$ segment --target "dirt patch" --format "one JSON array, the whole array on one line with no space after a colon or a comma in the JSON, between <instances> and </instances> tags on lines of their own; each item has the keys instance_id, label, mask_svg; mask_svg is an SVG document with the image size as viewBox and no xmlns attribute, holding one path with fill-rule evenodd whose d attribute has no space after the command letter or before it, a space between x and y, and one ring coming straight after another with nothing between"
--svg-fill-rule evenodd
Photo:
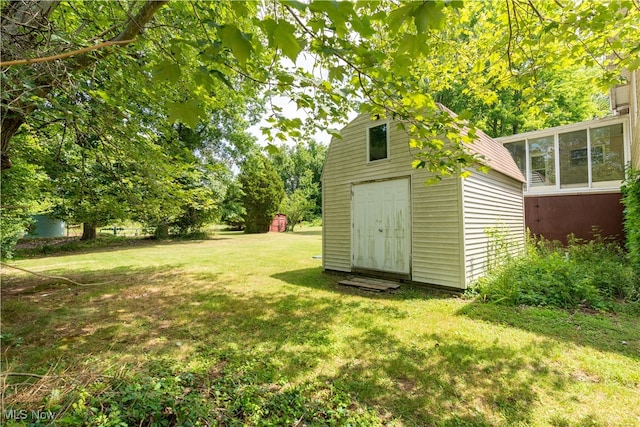
<instances>
[{"instance_id":1,"label":"dirt patch","mask_svg":"<svg viewBox=\"0 0 640 427\"><path fill-rule=\"evenodd\" d=\"M69 243L76 242L80 242L80 237L61 237L59 238L38 238L22 239L16 244L15 249L18 250L32 250L40 247L47 246L54 247L63 245Z\"/></svg>"}]
</instances>

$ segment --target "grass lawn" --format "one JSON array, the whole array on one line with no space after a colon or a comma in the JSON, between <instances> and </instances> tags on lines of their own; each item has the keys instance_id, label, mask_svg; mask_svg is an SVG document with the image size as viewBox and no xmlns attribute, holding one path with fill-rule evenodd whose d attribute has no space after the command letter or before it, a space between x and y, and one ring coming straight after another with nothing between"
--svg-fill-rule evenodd
<instances>
[{"instance_id":1,"label":"grass lawn","mask_svg":"<svg viewBox=\"0 0 640 427\"><path fill-rule=\"evenodd\" d=\"M338 287L339 275L322 273L321 260L312 257L321 253L320 229L304 229L294 233L258 235L220 233L204 241L147 242L143 244L13 261L14 265L51 275L63 275L83 283L102 283L95 286L80 286L2 268L2 372L38 374L3 376L2 417L8 409L51 410L65 426L64 414L94 414L94 425L114 414L117 400L121 417L157 408L164 418L138 413L139 425L178 424L185 410L200 411L202 425L300 425L492 425L623 426L640 425L640 319L630 314L599 314L535 308L505 308L432 291L404 287L392 294L375 294ZM157 397L166 389L174 409ZM150 407L139 406L146 398Z\"/></svg>"}]
</instances>

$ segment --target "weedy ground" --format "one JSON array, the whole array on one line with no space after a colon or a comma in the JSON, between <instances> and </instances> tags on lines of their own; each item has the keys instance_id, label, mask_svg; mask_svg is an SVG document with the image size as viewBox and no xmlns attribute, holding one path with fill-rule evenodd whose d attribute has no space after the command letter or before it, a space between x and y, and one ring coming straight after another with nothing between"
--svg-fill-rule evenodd
<instances>
[{"instance_id":1,"label":"weedy ground","mask_svg":"<svg viewBox=\"0 0 640 427\"><path fill-rule=\"evenodd\" d=\"M92 287L39 277L8 268L2 268L2 416L7 424L38 424L30 410L54 413L57 425L347 425L482 425L627 426L640 424L640 317L622 310L617 314L541 308L500 306L445 293L403 286L395 293L376 294L343 288L336 284L342 276L321 271L321 230L304 228L294 233L251 235L221 232L204 241L146 242L109 248L88 248L83 251L17 260L11 264L50 275L63 275ZM11 418L11 410L29 410L24 420Z\"/></svg>"}]
</instances>

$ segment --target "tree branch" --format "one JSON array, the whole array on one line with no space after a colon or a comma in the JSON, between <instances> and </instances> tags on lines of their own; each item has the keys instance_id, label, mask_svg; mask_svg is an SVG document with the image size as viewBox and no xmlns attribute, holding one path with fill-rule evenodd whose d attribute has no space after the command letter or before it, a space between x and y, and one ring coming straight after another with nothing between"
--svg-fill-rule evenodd
<instances>
[{"instance_id":1,"label":"tree branch","mask_svg":"<svg viewBox=\"0 0 640 427\"><path fill-rule=\"evenodd\" d=\"M31 59L24 59L0 62L0 67L7 67L17 65L26 65L35 63L48 62L60 59L68 58L80 54L114 45L125 45L134 42L134 38L129 40L113 41L109 41L86 47L69 52L51 56Z\"/></svg>"},{"instance_id":2,"label":"tree branch","mask_svg":"<svg viewBox=\"0 0 640 427\"><path fill-rule=\"evenodd\" d=\"M58 276L48 275L40 273L13 265L8 264L4 262L0 262L0 265L11 268L19 270L37 276L50 279L59 280L63 280L78 286L95 286L107 284L114 281L109 281L105 282L89 284L83 284L63 276Z\"/></svg>"}]
</instances>

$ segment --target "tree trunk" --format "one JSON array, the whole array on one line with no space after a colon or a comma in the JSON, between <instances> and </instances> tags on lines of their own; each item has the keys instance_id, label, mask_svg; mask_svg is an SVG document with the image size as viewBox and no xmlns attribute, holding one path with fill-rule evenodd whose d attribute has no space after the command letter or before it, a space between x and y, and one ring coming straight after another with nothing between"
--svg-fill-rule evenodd
<instances>
[{"instance_id":1,"label":"tree trunk","mask_svg":"<svg viewBox=\"0 0 640 427\"><path fill-rule=\"evenodd\" d=\"M154 235L156 239L161 240L168 239L169 237L169 228L168 224L162 224L157 226L155 230Z\"/></svg>"},{"instance_id":2,"label":"tree trunk","mask_svg":"<svg viewBox=\"0 0 640 427\"><path fill-rule=\"evenodd\" d=\"M83 226L83 233L81 239L82 240L95 240L97 236L97 228L94 224L84 223Z\"/></svg>"},{"instance_id":3,"label":"tree trunk","mask_svg":"<svg viewBox=\"0 0 640 427\"><path fill-rule=\"evenodd\" d=\"M10 168L12 165L8 155L8 149L10 140L24 122L24 117L18 114L8 114L4 111L2 111L3 115L1 121L0 134L1 152L1 160L0 167L2 170Z\"/></svg>"}]
</instances>

